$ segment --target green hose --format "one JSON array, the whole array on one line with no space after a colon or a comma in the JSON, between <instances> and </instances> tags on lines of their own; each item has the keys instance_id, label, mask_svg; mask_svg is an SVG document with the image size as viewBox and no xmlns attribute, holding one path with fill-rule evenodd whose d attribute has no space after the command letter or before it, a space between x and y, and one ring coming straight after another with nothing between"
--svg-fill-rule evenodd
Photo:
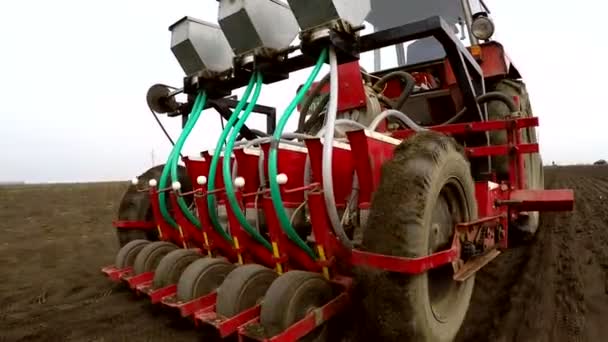
<instances>
[{"instance_id":1,"label":"green hose","mask_svg":"<svg viewBox=\"0 0 608 342\"><path fill-rule=\"evenodd\" d=\"M200 96L201 97L200 106L193 111L182 133L177 141L175 146L176 152L172 155L173 159L171 162L171 179L175 181L179 180L177 172L177 168L180 154L187 139L201 115L207 99L207 95L204 91ZM179 196L177 198L178 206L190 222L200 229L201 228L201 224L199 220L190 210L183 197Z\"/></svg>"},{"instance_id":2,"label":"green hose","mask_svg":"<svg viewBox=\"0 0 608 342\"><path fill-rule=\"evenodd\" d=\"M209 169L208 182L208 191L211 192L215 190L215 181L221 150L229 133L248 100L250 96L255 83L256 76L252 75L248 85L241 99L237 105L232 115L225 126L224 130L222 132L215 149ZM222 235L227 241L232 241L232 237L224 230L219 221L216 211L216 203L214 194L209 194L207 198L209 216L212 224L218 233Z\"/></svg>"},{"instance_id":3,"label":"green hose","mask_svg":"<svg viewBox=\"0 0 608 342\"><path fill-rule=\"evenodd\" d=\"M311 87L314 80L318 75L321 68L326 61L328 54L328 50L324 48L311 74L304 85L300 90L297 95L287 108L278 123L273 138L273 142L270 149L268 162L271 197L277 216L282 227L285 232L292 241L308 254L311 258L316 259L316 255L312 249L300 238L291 224L290 220L283 205L280 188L277 180L278 170L277 161L278 153L277 148L285 126L289 118L297 106L303 99L306 94Z\"/></svg>"},{"instance_id":4,"label":"green hose","mask_svg":"<svg viewBox=\"0 0 608 342\"><path fill-rule=\"evenodd\" d=\"M158 189L166 189L171 167L173 162L179 154L180 150L177 144L173 147L167 162L164 167L159 180ZM169 225L177 230L178 225L170 214L166 205L166 193L164 191L159 194L159 205L162 216ZM199 94L196 99L192 109L191 114L201 113L206 99L206 94ZM179 179L174 175L173 182ZM186 126L192 121L192 116ZM182 133L184 136L185 129ZM180 134L180 140L182 137Z\"/></svg>"},{"instance_id":5,"label":"green hose","mask_svg":"<svg viewBox=\"0 0 608 342\"><path fill-rule=\"evenodd\" d=\"M236 139L241 129L253 110L258 100L261 91L263 79L261 73L256 73L256 87L252 98L243 115L239 120L233 130L228 140L224 154L223 165L223 175L227 198L234 214L245 231L258 242L271 251L272 247L271 244L248 222L240 206L236 197L232 180L230 161Z\"/></svg>"}]
</instances>

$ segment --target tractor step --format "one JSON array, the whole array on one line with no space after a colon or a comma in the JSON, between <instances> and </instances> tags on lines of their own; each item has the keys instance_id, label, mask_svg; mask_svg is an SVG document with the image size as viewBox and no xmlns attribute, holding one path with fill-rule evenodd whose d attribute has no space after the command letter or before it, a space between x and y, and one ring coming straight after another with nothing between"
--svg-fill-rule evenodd
<instances>
[{"instance_id":1,"label":"tractor step","mask_svg":"<svg viewBox=\"0 0 608 342\"><path fill-rule=\"evenodd\" d=\"M454 275L453 280L462 282L465 281L469 278L475 273L494 259L501 253L499 250L495 249L485 254L480 256L474 257L463 265Z\"/></svg>"}]
</instances>

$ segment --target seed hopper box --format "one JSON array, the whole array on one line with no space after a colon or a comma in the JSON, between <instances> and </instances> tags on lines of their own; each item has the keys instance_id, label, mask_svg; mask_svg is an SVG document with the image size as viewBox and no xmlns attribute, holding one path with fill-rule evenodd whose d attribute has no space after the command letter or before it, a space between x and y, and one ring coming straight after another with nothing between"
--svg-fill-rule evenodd
<instances>
[{"instance_id":1,"label":"seed hopper box","mask_svg":"<svg viewBox=\"0 0 608 342\"><path fill-rule=\"evenodd\" d=\"M184 17L174 24L168 29L172 32L171 43L171 49L176 58L184 71L188 76L204 69L215 72L222 72L232 67L234 55L227 40L219 26L190 17Z\"/></svg>"}]
</instances>

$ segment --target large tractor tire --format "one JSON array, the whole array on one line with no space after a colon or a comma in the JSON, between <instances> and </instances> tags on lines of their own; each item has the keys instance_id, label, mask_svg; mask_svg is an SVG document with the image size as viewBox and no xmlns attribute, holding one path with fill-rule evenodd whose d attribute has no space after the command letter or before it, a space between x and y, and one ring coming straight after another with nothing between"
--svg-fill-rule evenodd
<instances>
[{"instance_id":1,"label":"large tractor tire","mask_svg":"<svg viewBox=\"0 0 608 342\"><path fill-rule=\"evenodd\" d=\"M151 221L154 219L150 201L149 193L145 191L143 192L137 190L138 186L131 184L124 194L119 207L118 214L118 220L123 221ZM132 240L144 239L152 241L158 240L158 234L156 229L116 229L120 248ZM158 165L148 170L139 176L139 187L143 187L147 187L149 179L155 179L159 181L164 165ZM192 187L191 182L184 167L178 166L178 176L181 183L183 192L190 191ZM184 198L189 205L193 200L191 196ZM170 207L170 203L166 204Z\"/></svg>"},{"instance_id":2,"label":"large tractor tire","mask_svg":"<svg viewBox=\"0 0 608 342\"><path fill-rule=\"evenodd\" d=\"M502 79L493 85L491 91L497 91L512 97L519 96L522 117L533 117L533 112L526 86L522 81L509 79ZM524 155L524 174L527 189L544 189L544 172L542 159L539 153ZM529 234L534 234L538 228L539 222L539 212L529 212L523 214L517 222L513 222L515 227L519 229L520 233ZM502 120L509 114L509 110L505 104L499 101L490 101L488 104L488 114L490 120ZM492 158L492 162L496 170L499 180L508 180L509 176L509 169L508 156L496 156ZM536 127L530 127L522 130L522 143L538 143ZM508 144L506 131L496 131L490 133L491 145L499 145Z\"/></svg>"},{"instance_id":3,"label":"large tractor tire","mask_svg":"<svg viewBox=\"0 0 608 342\"><path fill-rule=\"evenodd\" d=\"M450 248L456 224L477 219L477 207L473 180L469 164L458 145L452 138L433 132L422 132L403 142L395 151L393 159L383 165L381 182L374 195L367 224L364 230L362 248L371 252L412 258L424 256ZM377 340L388 341L451 341L458 332L467 312L474 285L474 276L463 282L453 281L454 270L451 263L418 275L401 274L365 268L359 271L360 283L366 326Z\"/></svg>"}]
</instances>

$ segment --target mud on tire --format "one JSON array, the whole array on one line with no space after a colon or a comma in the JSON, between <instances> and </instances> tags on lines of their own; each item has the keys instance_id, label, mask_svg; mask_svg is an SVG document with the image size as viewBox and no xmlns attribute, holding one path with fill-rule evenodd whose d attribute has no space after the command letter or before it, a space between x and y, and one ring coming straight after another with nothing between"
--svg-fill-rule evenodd
<instances>
[{"instance_id":1,"label":"mud on tire","mask_svg":"<svg viewBox=\"0 0 608 342\"><path fill-rule=\"evenodd\" d=\"M452 241L454 226L457 222L469 221L478 217L473 180L470 171L470 166L456 142L452 138L433 132L422 132L403 142L395 151L393 159L383 166L381 183L374 195L367 224L364 231L362 249L372 252L405 257L418 257L449 248ZM449 264L419 275L406 275L367 269L359 269L359 290L363 296L362 304L365 311L365 325L368 333L383 341L451 341L459 330L467 311L474 284L474 276L463 283L457 283L452 280L453 270Z\"/></svg>"}]
</instances>

